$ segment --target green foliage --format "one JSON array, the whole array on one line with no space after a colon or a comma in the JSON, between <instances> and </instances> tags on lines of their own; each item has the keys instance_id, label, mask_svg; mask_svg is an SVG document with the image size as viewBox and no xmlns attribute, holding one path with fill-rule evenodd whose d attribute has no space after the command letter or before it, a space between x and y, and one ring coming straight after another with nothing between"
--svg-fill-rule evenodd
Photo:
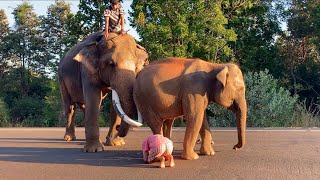
<instances>
[{"instance_id":1,"label":"green foliage","mask_svg":"<svg viewBox=\"0 0 320 180\"><path fill-rule=\"evenodd\" d=\"M6 106L5 102L0 98L0 127L4 127L9 126L9 111Z\"/></svg>"},{"instance_id":2,"label":"green foliage","mask_svg":"<svg viewBox=\"0 0 320 180\"><path fill-rule=\"evenodd\" d=\"M0 9L0 78L3 76L6 71L8 67L8 62L6 61L6 57L8 54L5 48L5 42L6 37L9 33L9 29L8 20L6 15L3 9Z\"/></svg>"},{"instance_id":3,"label":"green foliage","mask_svg":"<svg viewBox=\"0 0 320 180\"><path fill-rule=\"evenodd\" d=\"M0 92L7 106L10 111L10 117L13 124L22 123L26 119L31 116L35 118L37 117L41 117L42 115L44 104L44 98L49 90L48 84L48 80L42 77L38 77L34 74L24 72L28 75L24 77L29 77L29 83L24 91L22 91L21 84L22 79L20 77L21 72L22 68L17 69L13 69L6 74L0 81L0 82L4 84L3 88Z\"/></svg>"},{"instance_id":4,"label":"green foliage","mask_svg":"<svg viewBox=\"0 0 320 180\"><path fill-rule=\"evenodd\" d=\"M0 22L0 42L2 41L3 37L9 33L9 29L8 20L4 10L2 9L0 9L0 19L1 17Z\"/></svg>"},{"instance_id":5,"label":"green foliage","mask_svg":"<svg viewBox=\"0 0 320 180\"><path fill-rule=\"evenodd\" d=\"M234 55L237 60L245 72L250 71L260 71L265 69L269 69L273 75L279 76L279 72L283 69L281 61L278 54L279 54L278 49L274 45L274 40L277 35L281 33L280 27L278 19L277 14L273 13L272 10L273 6L267 1L255 4L253 7L244 10L232 16L229 25L231 27L235 30L238 36L238 41L230 43L233 48L235 53Z\"/></svg>"},{"instance_id":6,"label":"green foliage","mask_svg":"<svg viewBox=\"0 0 320 180\"><path fill-rule=\"evenodd\" d=\"M137 29L143 45L147 48L152 60L162 57L175 56L199 58L217 62L237 61L246 74L247 92L249 112L248 121L248 126L319 126L319 119L318 106L313 104L313 100L320 99L320 54L320 2L316 0L305 0L301 1L293 0L264 0L231 0L209 1L198 0L160 1L133 0L130 23ZM63 0L56 0L48 9L46 15L38 17L30 3L24 2L17 6L13 12L15 23L14 27L9 28L7 17L4 10L0 10L0 82L2 86L0 90L0 124L13 123L13 125L34 126L65 126L65 120L62 115L61 99L56 74L58 62L67 50L90 33L103 29L104 18L102 14L110 0L80 0L79 11L75 14L70 13L70 5ZM212 104L209 108L215 115L209 118L211 124L215 126L235 126L232 113ZM110 102L108 98L103 103L98 123L102 126L108 125ZM84 126L82 113L77 108L76 119L77 126ZM298 95L303 104L295 103L297 96L292 97L280 85L289 89L292 94ZM280 28L282 22L287 22L288 26L287 32ZM176 121L174 125L185 125L180 121ZM269 68L270 72L250 73L262 71ZM270 74L279 79L275 81ZM290 104L282 107L283 104Z\"/></svg>"},{"instance_id":7,"label":"green foliage","mask_svg":"<svg viewBox=\"0 0 320 180\"><path fill-rule=\"evenodd\" d=\"M133 0L131 7L134 10L129 14L133 17L130 20L131 24L136 28L142 40L142 44L150 51L151 59L156 59L169 56L188 57L196 57L204 59L213 60L217 61L219 57L230 55L232 51L227 44L227 42L236 40L236 35L233 29L229 29L225 27L229 20L224 15L221 8L221 2L217 1L204 1L200 0L192 1L185 0L179 1L144 1Z\"/></svg>"},{"instance_id":8,"label":"green foliage","mask_svg":"<svg viewBox=\"0 0 320 180\"><path fill-rule=\"evenodd\" d=\"M33 6L26 2L25 2L15 8L13 13L15 21L15 25L16 29L9 36L9 42L8 46L11 47L10 51L16 60L15 65L36 73L38 74L45 75L47 74L45 70L48 64L48 53L46 50L46 44L44 39L39 28L40 22L39 18L34 11ZM29 87L25 86L29 83L23 80L28 80L27 74L24 74L25 71L21 71L21 74L23 81L21 81L22 88L25 90Z\"/></svg>"},{"instance_id":9,"label":"green foliage","mask_svg":"<svg viewBox=\"0 0 320 180\"><path fill-rule=\"evenodd\" d=\"M279 38L279 48L281 51L281 55L286 67L284 72L289 75L284 75L289 83L289 87L293 94L298 94L302 102L306 97L309 107L312 100L320 97L319 73L320 69L319 38L319 23L320 15L319 13L320 1L316 0L308 0L302 1L292 0L289 8L287 12L288 33Z\"/></svg>"},{"instance_id":10,"label":"green foliage","mask_svg":"<svg viewBox=\"0 0 320 180\"><path fill-rule=\"evenodd\" d=\"M278 80L274 79L266 70L258 73L254 73L250 72L245 75L246 86L247 90L246 93L248 105L248 126L257 127L288 126L293 121L294 115L294 108L297 103L298 97L296 96L291 96L289 91L278 85Z\"/></svg>"},{"instance_id":11,"label":"green foliage","mask_svg":"<svg viewBox=\"0 0 320 180\"><path fill-rule=\"evenodd\" d=\"M46 50L49 54L48 65L52 73L56 74L59 61L60 61L68 48L74 45L72 38L69 35L68 25L70 17L70 5L63 0L55 0L55 4L49 5L46 16L40 16L41 22L41 30L45 39L46 43Z\"/></svg>"},{"instance_id":12,"label":"green foliage","mask_svg":"<svg viewBox=\"0 0 320 180\"><path fill-rule=\"evenodd\" d=\"M207 120L209 121L209 125L213 127L235 127L236 125L235 118L232 112L226 109L225 109L218 105L213 103L214 104L210 104L207 109Z\"/></svg>"},{"instance_id":13,"label":"green foliage","mask_svg":"<svg viewBox=\"0 0 320 180\"><path fill-rule=\"evenodd\" d=\"M295 118L291 125L291 126L298 127L319 127L320 125L320 105L311 103L312 104L314 105L312 106L309 105L310 103L307 103L305 99L303 102L299 103L296 107L294 114Z\"/></svg>"},{"instance_id":14,"label":"green foliage","mask_svg":"<svg viewBox=\"0 0 320 180\"><path fill-rule=\"evenodd\" d=\"M100 109L99 121L99 125L102 127L106 127L109 126L110 122L110 109L112 105L111 98L111 94L110 94L103 100L102 105Z\"/></svg>"},{"instance_id":15,"label":"green foliage","mask_svg":"<svg viewBox=\"0 0 320 180\"><path fill-rule=\"evenodd\" d=\"M63 110L62 106L61 97L58 85L58 82L54 81L50 81L49 83L50 87L50 91L48 92L44 98L44 102L45 104L43 110L43 114L42 121L44 121L47 127L51 127L60 126L62 121L63 114ZM63 126L65 123L64 121L64 123Z\"/></svg>"},{"instance_id":16,"label":"green foliage","mask_svg":"<svg viewBox=\"0 0 320 180\"><path fill-rule=\"evenodd\" d=\"M306 0L302 1L292 0L291 5L291 7L288 11L288 28L290 31L292 36L296 38L302 38L311 34L314 34L316 30L314 25L316 22L314 18L318 18L317 17L313 15L318 15L314 12L316 12L319 10L317 8L319 7L320 3L318 0Z\"/></svg>"},{"instance_id":17,"label":"green foliage","mask_svg":"<svg viewBox=\"0 0 320 180\"><path fill-rule=\"evenodd\" d=\"M13 105L10 109L10 113L12 118L14 119L16 123L18 123L23 121L29 117L36 118L40 117L42 113L42 107L44 106L44 102L37 96L26 96L21 99L14 99L13 101Z\"/></svg>"},{"instance_id":18,"label":"green foliage","mask_svg":"<svg viewBox=\"0 0 320 180\"><path fill-rule=\"evenodd\" d=\"M320 97L320 62L314 62L314 60L310 58L309 58L303 63L296 67L295 76L300 86L298 93L302 102L305 98L308 105L309 105L313 104L311 103L315 98L316 97Z\"/></svg>"},{"instance_id":19,"label":"green foliage","mask_svg":"<svg viewBox=\"0 0 320 180\"><path fill-rule=\"evenodd\" d=\"M289 91L279 86L278 81L272 77L267 70L258 73L254 73L250 72L244 75L246 86L246 95L248 110L248 114L247 127L280 127L287 126L291 125L295 117L294 114L295 110L298 100L298 96L291 96ZM220 107L210 105L209 110L215 115L209 118L211 124L215 126L235 126L235 121L234 117L231 112L227 112Z\"/></svg>"}]
</instances>

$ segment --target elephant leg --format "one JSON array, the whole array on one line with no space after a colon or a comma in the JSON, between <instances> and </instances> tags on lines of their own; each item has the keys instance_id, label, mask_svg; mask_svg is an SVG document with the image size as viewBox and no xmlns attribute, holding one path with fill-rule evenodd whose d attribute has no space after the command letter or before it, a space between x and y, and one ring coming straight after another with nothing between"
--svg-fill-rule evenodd
<instances>
[{"instance_id":1,"label":"elephant leg","mask_svg":"<svg viewBox=\"0 0 320 180\"><path fill-rule=\"evenodd\" d=\"M64 140L67 141L72 141L76 140L75 131L75 122L74 118L75 112L75 104L70 104L68 109L67 106L65 110L65 115L67 119L66 126L66 131L64 136Z\"/></svg>"},{"instance_id":2,"label":"elephant leg","mask_svg":"<svg viewBox=\"0 0 320 180\"><path fill-rule=\"evenodd\" d=\"M202 126L202 122L204 118L204 112L205 106L204 108L204 103L201 97L190 97L189 102L185 102L183 106L184 113L186 120L186 130L184 138L182 158L190 160L199 158L198 154L194 151L194 147L201 127Z\"/></svg>"},{"instance_id":3,"label":"elephant leg","mask_svg":"<svg viewBox=\"0 0 320 180\"><path fill-rule=\"evenodd\" d=\"M236 121L238 136L238 142L234 147L234 149L240 149L245 143L245 138L246 132L245 134L246 129L246 125L247 107L245 97L244 92L242 98L239 98L235 99L233 105L228 109L231 109L232 110L236 117Z\"/></svg>"},{"instance_id":4,"label":"elephant leg","mask_svg":"<svg viewBox=\"0 0 320 180\"><path fill-rule=\"evenodd\" d=\"M161 131L163 131L163 135L168 138L171 139L172 131L172 127L174 119L166 119L164 122L163 126L163 130Z\"/></svg>"},{"instance_id":5,"label":"elephant leg","mask_svg":"<svg viewBox=\"0 0 320 180\"><path fill-rule=\"evenodd\" d=\"M162 134L163 136L163 128L164 120L158 117L151 111L143 111L145 112L141 112L143 119L144 117L144 122L146 122L146 124L150 127L152 132L154 133L152 134Z\"/></svg>"},{"instance_id":6,"label":"elephant leg","mask_svg":"<svg viewBox=\"0 0 320 180\"><path fill-rule=\"evenodd\" d=\"M71 101L71 98L64 83L62 82L58 85L60 85L61 94L64 108L64 115L66 119L66 129L64 137L65 142L66 141L72 141L76 139L75 132L75 123L74 119L75 107L75 103Z\"/></svg>"},{"instance_id":7,"label":"elephant leg","mask_svg":"<svg viewBox=\"0 0 320 180\"><path fill-rule=\"evenodd\" d=\"M162 129L163 125L163 121L162 120L158 120L154 119L152 122L152 124L148 126L151 128L151 129L154 135L155 134L162 134L163 136L163 127Z\"/></svg>"},{"instance_id":8,"label":"elephant leg","mask_svg":"<svg viewBox=\"0 0 320 180\"><path fill-rule=\"evenodd\" d=\"M84 147L84 151L87 152L94 152L103 151L104 147L99 138L100 135L99 130L98 117L102 99L102 93L100 89L96 87L94 87L87 85L84 89L84 95L86 108L85 106L85 115L86 113L85 120L86 124L85 125L85 130L86 142Z\"/></svg>"},{"instance_id":9,"label":"elephant leg","mask_svg":"<svg viewBox=\"0 0 320 180\"><path fill-rule=\"evenodd\" d=\"M82 103L77 103L79 107L83 113L84 120L83 121L81 124L83 126L85 126L85 122L86 124L85 119L85 105Z\"/></svg>"},{"instance_id":10,"label":"elephant leg","mask_svg":"<svg viewBox=\"0 0 320 180\"><path fill-rule=\"evenodd\" d=\"M212 147L212 136L211 134L209 125L207 119L206 113L204 111L204 116L202 126L200 130L201 141L201 145L200 152L202 155L214 155L215 153L213 148Z\"/></svg>"},{"instance_id":11,"label":"elephant leg","mask_svg":"<svg viewBox=\"0 0 320 180\"><path fill-rule=\"evenodd\" d=\"M116 129L117 126L120 125L121 121L121 119L116 113L113 106L111 104L110 109L110 128L108 134L106 138L106 145L109 146L117 146L124 145L125 143L124 139L121 137L116 137L116 136L118 132Z\"/></svg>"}]
</instances>

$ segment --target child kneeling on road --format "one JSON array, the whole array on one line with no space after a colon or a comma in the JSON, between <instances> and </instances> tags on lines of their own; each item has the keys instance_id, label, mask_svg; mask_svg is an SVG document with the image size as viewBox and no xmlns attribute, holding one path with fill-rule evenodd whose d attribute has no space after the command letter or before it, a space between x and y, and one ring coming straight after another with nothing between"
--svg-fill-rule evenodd
<instances>
[{"instance_id":1,"label":"child kneeling on road","mask_svg":"<svg viewBox=\"0 0 320 180\"><path fill-rule=\"evenodd\" d=\"M144 141L142 146L143 152L143 160L147 163L159 162L160 160L160 168L164 168L165 166L165 162L167 159L169 163L168 167L172 167L176 164L174 164L173 156L171 155L173 150L173 144L171 140L167 138L160 134L156 134L150 136Z\"/></svg>"}]
</instances>

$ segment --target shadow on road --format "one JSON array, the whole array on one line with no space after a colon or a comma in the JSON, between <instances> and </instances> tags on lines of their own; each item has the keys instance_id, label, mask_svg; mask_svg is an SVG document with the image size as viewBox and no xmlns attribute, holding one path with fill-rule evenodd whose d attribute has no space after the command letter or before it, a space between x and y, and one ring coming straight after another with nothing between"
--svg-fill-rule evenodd
<instances>
[{"instance_id":1,"label":"shadow on road","mask_svg":"<svg viewBox=\"0 0 320 180\"><path fill-rule=\"evenodd\" d=\"M82 165L101 166L124 167L146 168L150 168L157 167L156 164L151 165L145 164L142 158L142 152L139 150L110 150L110 148L117 148L115 147L106 147L107 150L97 153L84 153L81 148L64 148L46 147L48 148L40 147L0 147L0 161L15 162L41 163L58 164L77 164ZM29 144L40 143L44 144L57 143L74 143L83 146L85 142L78 140L80 141L65 142L60 139L38 138L0 138L0 142L5 142ZM175 151L173 155L175 158L180 159L181 151Z\"/></svg>"},{"instance_id":2,"label":"shadow on road","mask_svg":"<svg viewBox=\"0 0 320 180\"><path fill-rule=\"evenodd\" d=\"M111 166L118 167L116 166L127 167L148 167L144 163L141 157L141 152L136 150L137 151L127 150L108 150L103 152L95 153L86 153L82 152L79 148L45 148L23 147L0 147L0 161L17 162L41 163L60 164L77 164L97 166Z\"/></svg>"}]
</instances>

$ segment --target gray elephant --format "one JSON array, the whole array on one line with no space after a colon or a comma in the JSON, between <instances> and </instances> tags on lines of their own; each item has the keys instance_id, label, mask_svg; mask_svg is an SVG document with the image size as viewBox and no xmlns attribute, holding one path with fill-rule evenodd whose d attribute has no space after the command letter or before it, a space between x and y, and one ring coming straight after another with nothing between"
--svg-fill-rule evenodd
<instances>
[{"instance_id":1,"label":"gray elephant","mask_svg":"<svg viewBox=\"0 0 320 180\"><path fill-rule=\"evenodd\" d=\"M236 121L238 133L238 142L233 149L241 148L245 143L246 116L247 110L245 95L245 86L242 73L238 66L232 63L222 64L211 63L197 59L172 58L168 58L150 64L141 71L134 86L134 101L141 114L144 121L151 129L154 134L163 134L167 136L171 136L171 128L174 117L184 115L186 122L186 130L184 138L182 159L198 159L198 154L193 150L199 133L202 139L200 153L206 155L212 155L215 153L211 144L212 138L205 111L209 103L214 102L233 111L236 116ZM162 132L164 123L167 128L166 132ZM121 137L127 135L119 133ZM122 125L118 129L121 132Z\"/></svg>"},{"instance_id":2,"label":"gray elephant","mask_svg":"<svg viewBox=\"0 0 320 180\"><path fill-rule=\"evenodd\" d=\"M137 44L133 37L127 34L121 35L114 33L110 33L107 40L105 39L102 32L97 32L90 35L84 40L76 45L68 51L61 61L58 68L59 82L65 113L67 120L66 130L64 139L67 141L75 140L75 128L74 117L75 105L78 105L85 115L85 132L86 142L84 148L85 152L94 152L101 151L105 148L99 139L98 115L101 102L112 89L119 93L119 101L122 103L124 111L131 117L135 114L136 110L133 100L132 92L136 76L148 61L148 55L146 51ZM123 138L113 139L117 133L116 126L121 123L124 131L128 131L130 122L130 118L125 118L126 122L122 121L116 114L112 106L111 108L110 119L111 119L110 128L107 138L107 144L112 145L119 145L124 143ZM135 126L138 124L134 122L130 124Z\"/></svg>"}]
</instances>

